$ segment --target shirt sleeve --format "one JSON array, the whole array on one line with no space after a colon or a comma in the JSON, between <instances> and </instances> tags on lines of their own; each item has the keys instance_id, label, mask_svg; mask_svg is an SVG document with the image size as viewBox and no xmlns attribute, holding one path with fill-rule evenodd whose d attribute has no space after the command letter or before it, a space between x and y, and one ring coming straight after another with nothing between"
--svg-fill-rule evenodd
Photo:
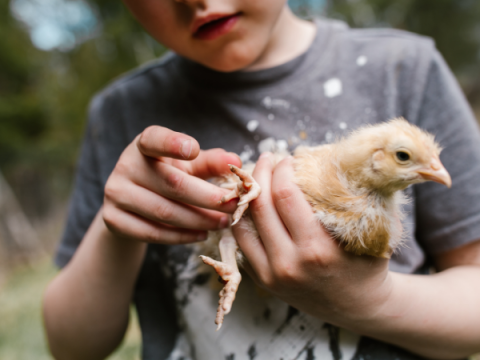
<instances>
[{"instance_id":1,"label":"shirt sleeve","mask_svg":"<svg viewBox=\"0 0 480 360\"><path fill-rule=\"evenodd\" d=\"M89 119L78 162L74 188L70 201L66 225L55 256L55 262L57 266L63 267L70 261L103 202L103 183L100 177L98 151L97 126L94 121L95 106L91 105Z\"/></svg>"},{"instance_id":2,"label":"shirt sleeve","mask_svg":"<svg viewBox=\"0 0 480 360\"><path fill-rule=\"evenodd\" d=\"M440 158L445 167L452 177L452 188L448 189L444 186L430 182L415 187L416 225L416 235L419 242L428 255L433 255L442 253L480 239L480 134L476 120L456 80L443 59L436 50L433 55L417 120L419 126L432 133L443 148Z\"/></svg>"}]
</instances>

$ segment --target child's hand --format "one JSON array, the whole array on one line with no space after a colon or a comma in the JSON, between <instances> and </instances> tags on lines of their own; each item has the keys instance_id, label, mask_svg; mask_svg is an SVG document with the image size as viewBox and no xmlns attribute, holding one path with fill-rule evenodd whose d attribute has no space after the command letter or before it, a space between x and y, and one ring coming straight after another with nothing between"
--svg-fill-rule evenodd
<instances>
[{"instance_id":1,"label":"child's hand","mask_svg":"<svg viewBox=\"0 0 480 360\"><path fill-rule=\"evenodd\" d=\"M228 217L224 212L234 212L237 203L219 204L219 199L229 191L220 188L203 180L229 172L228 164L241 166L241 162L237 155L218 149L201 151L196 140L189 136L158 126L153 126L144 130L123 152L106 184L103 212L103 218L108 228L116 234L149 242L169 244L187 243L206 239L206 231L228 226Z\"/></svg>"},{"instance_id":2,"label":"child's hand","mask_svg":"<svg viewBox=\"0 0 480 360\"><path fill-rule=\"evenodd\" d=\"M378 258L354 256L345 252L336 240L332 239L318 221L300 189L293 182L293 170L290 159L286 159L274 168L267 157L260 157L253 175L263 190L260 197L251 203L251 213L261 239L252 238L251 232L245 231L241 225L234 227L234 234L239 244L249 261L254 278L261 285L294 307L330 322L348 327L352 321L371 317L388 297L391 287L387 260Z\"/></svg>"}]
</instances>

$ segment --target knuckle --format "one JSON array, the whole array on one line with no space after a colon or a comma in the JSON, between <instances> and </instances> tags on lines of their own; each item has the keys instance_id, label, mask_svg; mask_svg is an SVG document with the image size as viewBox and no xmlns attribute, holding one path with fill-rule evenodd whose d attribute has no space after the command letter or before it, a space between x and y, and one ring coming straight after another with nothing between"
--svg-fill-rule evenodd
<instances>
[{"instance_id":1,"label":"knuckle","mask_svg":"<svg viewBox=\"0 0 480 360\"><path fill-rule=\"evenodd\" d=\"M131 166L125 161L121 158L116 164L112 173L112 174L119 175L124 175L129 174L131 170Z\"/></svg>"},{"instance_id":2,"label":"knuckle","mask_svg":"<svg viewBox=\"0 0 480 360\"><path fill-rule=\"evenodd\" d=\"M297 271L297 267L292 264L291 265L291 261L280 261L273 265L272 270L276 283L285 284L295 284L298 280Z\"/></svg>"},{"instance_id":3,"label":"knuckle","mask_svg":"<svg viewBox=\"0 0 480 360\"><path fill-rule=\"evenodd\" d=\"M296 282L296 277L294 272L290 269L285 268L281 268L279 269L275 269L274 271L275 277L279 283L287 284L291 284Z\"/></svg>"},{"instance_id":4,"label":"knuckle","mask_svg":"<svg viewBox=\"0 0 480 360\"><path fill-rule=\"evenodd\" d=\"M153 228L145 231L143 240L147 242L148 243L161 243L163 239L162 234L162 232L155 228Z\"/></svg>"},{"instance_id":5,"label":"knuckle","mask_svg":"<svg viewBox=\"0 0 480 360\"><path fill-rule=\"evenodd\" d=\"M107 201L114 201L118 196L120 192L119 188L114 181L107 181L107 182L104 189L104 196Z\"/></svg>"},{"instance_id":6,"label":"knuckle","mask_svg":"<svg viewBox=\"0 0 480 360\"><path fill-rule=\"evenodd\" d=\"M320 267L324 267L325 263L325 259L316 252L314 251L309 251L311 252L306 252L303 257L304 265L308 267L312 266L320 268Z\"/></svg>"},{"instance_id":7,"label":"knuckle","mask_svg":"<svg viewBox=\"0 0 480 360\"><path fill-rule=\"evenodd\" d=\"M322 269L328 268L337 261L336 260L332 255L332 254L324 249L320 250L321 249L315 248L310 247L303 250L302 253L302 264L306 267L311 268Z\"/></svg>"},{"instance_id":8,"label":"knuckle","mask_svg":"<svg viewBox=\"0 0 480 360\"><path fill-rule=\"evenodd\" d=\"M170 222L174 217L174 209L172 205L166 203L160 204L162 205L157 206L154 212L157 218L162 221L166 222Z\"/></svg>"},{"instance_id":9,"label":"knuckle","mask_svg":"<svg viewBox=\"0 0 480 360\"><path fill-rule=\"evenodd\" d=\"M286 201L290 200L293 196L294 195L293 188L289 186L285 185L284 186L280 186L273 189L272 190L272 196L274 200L274 201L279 202Z\"/></svg>"},{"instance_id":10,"label":"knuckle","mask_svg":"<svg viewBox=\"0 0 480 360\"><path fill-rule=\"evenodd\" d=\"M259 282L260 280L261 285L268 289L270 289L274 287L275 285L274 277L270 274L259 274L258 277Z\"/></svg>"},{"instance_id":11,"label":"knuckle","mask_svg":"<svg viewBox=\"0 0 480 360\"><path fill-rule=\"evenodd\" d=\"M170 173L172 174L168 174L165 178L165 183L168 193L173 196L177 196L183 193L184 193L186 184L185 186L185 177L175 173Z\"/></svg>"}]
</instances>

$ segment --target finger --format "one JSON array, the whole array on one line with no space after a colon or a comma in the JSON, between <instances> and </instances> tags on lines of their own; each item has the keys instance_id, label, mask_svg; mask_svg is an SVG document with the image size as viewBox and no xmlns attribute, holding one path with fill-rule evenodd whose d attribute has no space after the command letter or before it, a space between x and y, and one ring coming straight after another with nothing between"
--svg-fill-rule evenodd
<instances>
[{"instance_id":1,"label":"finger","mask_svg":"<svg viewBox=\"0 0 480 360\"><path fill-rule=\"evenodd\" d=\"M194 231L183 229L178 229L162 225L130 213L124 211L113 206L106 206L103 210L103 217L106 225L112 232L118 235L151 243L170 244L183 244L201 241L206 239L208 233L200 231Z\"/></svg>"},{"instance_id":2,"label":"finger","mask_svg":"<svg viewBox=\"0 0 480 360\"><path fill-rule=\"evenodd\" d=\"M253 175L262 190L260 196L255 200L250 203L251 213L259 234L265 246L269 258L277 257L282 252L286 250L289 243L289 235L276 209L271 195L272 175L274 167L272 154L265 154L259 158L253 173Z\"/></svg>"},{"instance_id":3,"label":"finger","mask_svg":"<svg viewBox=\"0 0 480 360\"><path fill-rule=\"evenodd\" d=\"M176 202L163 197L147 189L135 185L131 183L125 183L121 192L112 193L111 189L105 192L106 200L114 202L116 206L150 220L155 222L164 223L175 227L199 230L213 230L227 227L229 221L228 216L222 213L204 210Z\"/></svg>"},{"instance_id":4,"label":"finger","mask_svg":"<svg viewBox=\"0 0 480 360\"><path fill-rule=\"evenodd\" d=\"M256 230L252 220L247 217L246 218L242 218L236 226L232 227L232 232L240 248L248 260L248 262L257 274L264 274L270 269L268 258L263 244Z\"/></svg>"},{"instance_id":5,"label":"finger","mask_svg":"<svg viewBox=\"0 0 480 360\"><path fill-rule=\"evenodd\" d=\"M238 167L242 167L242 163L238 155L224 151L223 149L211 149L209 150L201 151L196 159L188 163L191 167L189 173L202 179L206 179L231 173L229 166L230 163Z\"/></svg>"},{"instance_id":6,"label":"finger","mask_svg":"<svg viewBox=\"0 0 480 360\"><path fill-rule=\"evenodd\" d=\"M272 179L272 195L275 206L293 241L299 245L306 245L317 238L321 234L327 235L325 231L313 214L312 208L305 198L304 194L294 182L294 170L292 164L293 157L289 157L278 164L274 171Z\"/></svg>"},{"instance_id":7,"label":"finger","mask_svg":"<svg viewBox=\"0 0 480 360\"><path fill-rule=\"evenodd\" d=\"M224 212L233 213L236 208L236 202L221 203L221 199L230 192L204 180L188 174L174 166L151 159L147 161L147 168L151 172L147 174L143 171L126 170L131 172L130 176L135 183L167 198L180 202L202 208Z\"/></svg>"},{"instance_id":8,"label":"finger","mask_svg":"<svg viewBox=\"0 0 480 360\"><path fill-rule=\"evenodd\" d=\"M161 157L168 157L185 160L192 160L198 156L200 149L198 142L193 138L187 135L173 131L169 129L159 126L151 126L147 128L137 137L136 142L137 146L141 153L147 156L158 159Z\"/></svg>"}]
</instances>

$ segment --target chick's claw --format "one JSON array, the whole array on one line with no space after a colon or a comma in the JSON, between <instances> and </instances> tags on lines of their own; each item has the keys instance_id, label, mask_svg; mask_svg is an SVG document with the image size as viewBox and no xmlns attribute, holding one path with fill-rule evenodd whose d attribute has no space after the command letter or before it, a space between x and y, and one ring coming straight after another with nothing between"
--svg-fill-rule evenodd
<instances>
[{"instance_id":1,"label":"chick's claw","mask_svg":"<svg viewBox=\"0 0 480 360\"><path fill-rule=\"evenodd\" d=\"M234 198L239 197L240 199L237 206L238 206L233 216L233 221L232 226L238 223L238 222L248 208L250 201L257 199L261 192L261 188L255 180L250 173L237 167L233 165L230 165L230 170L239 177L242 182L238 184L236 188L230 193L222 198L222 202L225 202Z\"/></svg>"},{"instance_id":2,"label":"chick's claw","mask_svg":"<svg viewBox=\"0 0 480 360\"><path fill-rule=\"evenodd\" d=\"M231 225L232 226L236 225L238 223L249 206L249 205L247 202L246 204L240 205L238 205L236 210L232 216L233 221Z\"/></svg>"},{"instance_id":3,"label":"chick's claw","mask_svg":"<svg viewBox=\"0 0 480 360\"><path fill-rule=\"evenodd\" d=\"M246 171L237 167L237 166L229 164L230 170L241 179L242 182L245 189L248 190L255 183L256 183L252 176Z\"/></svg>"},{"instance_id":4,"label":"chick's claw","mask_svg":"<svg viewBox=\"0 0 480 360\"><path fill-rule=\"evenodd\" d=\"M217 331L221 328L224 318L230 311L238 289L238 287L241 281L241 275L237 267L233 265L218 261L206 256L200 256L204 263L213 267L222 280L224 286L219 295L219 304L215 321L217 325Z\"/></svg>"}]
</instances>

